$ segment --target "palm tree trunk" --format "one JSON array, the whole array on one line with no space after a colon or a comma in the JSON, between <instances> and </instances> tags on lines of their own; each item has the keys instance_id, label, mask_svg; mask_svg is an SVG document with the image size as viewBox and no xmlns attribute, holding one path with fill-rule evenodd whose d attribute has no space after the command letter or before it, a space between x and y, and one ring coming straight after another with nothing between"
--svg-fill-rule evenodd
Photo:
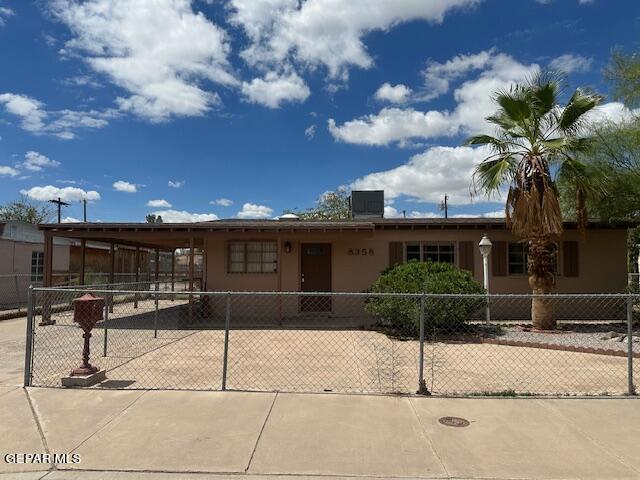
<instances>
[{"instance_id":1,"label":"palm tree trunk","mask_svg":"<svg viewBox=\"0 0 640 480\"><path fill-rule=\"evenodd\" d=\"M529 283L533 294L538 295L550 294L554 290L555 284L555 277L553 271L553 253L550 247L551 243L550 239L548 235L537 235L529 240ZM555 310L551 299L539 298L533 298L531 306L531 316L534 328L545 330L551 330L556 328Z\"/></svg>"}]
</instances>

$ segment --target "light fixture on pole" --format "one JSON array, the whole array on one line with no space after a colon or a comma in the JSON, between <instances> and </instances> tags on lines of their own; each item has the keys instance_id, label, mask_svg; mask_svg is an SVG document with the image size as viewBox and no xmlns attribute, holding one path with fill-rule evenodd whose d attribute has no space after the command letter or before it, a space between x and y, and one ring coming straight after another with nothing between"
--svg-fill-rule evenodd
<instances>
[{"instance_id":1,"label":"light fixture on pole","mask_svg":"<svg viewBox=\"0 0 640 480\"><path fill-rule=\"evenodd\" d=\"M480 252L483 258L483 273L484 287L486 291L487 296L486 313L486 322L489 323L490 319L489 292L489 277L488 262L489 256L491 252L492 247L492 243L489 239L486 234L485 234L479 243Z\"/></svg>"}]
</instances>

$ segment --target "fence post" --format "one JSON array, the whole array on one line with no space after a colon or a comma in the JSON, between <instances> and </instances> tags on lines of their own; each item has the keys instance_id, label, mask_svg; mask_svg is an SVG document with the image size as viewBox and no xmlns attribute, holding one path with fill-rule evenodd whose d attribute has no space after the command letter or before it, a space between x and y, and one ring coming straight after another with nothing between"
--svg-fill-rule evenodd
<instances>
[{"instance_id":1,"label":"fence post","mask_svg":"<svg viewBox=\"0 0 640 480\"><path fill-rule=\"evenodd\" d=\"M225 391L226 389L227 372L228 362L228 356L229 334L230 323L231 313L231 295L227 294L226 304L225 323L224 345L223 364L222 379L222 383L221 390Z\"/></svg>"},{"instance_id":2,"label":"fence post","mask_svg":"<svg viewBox=\"0 0 640 480\"><path fill-rule=\"evenodd\" d=\"M431 395L427 388L424 376L424 339L425 331L424 333L425 325L425 297L423 293L420 298L420 308L419 331L419 386L417 394L426 395Z\"/></svg>"},{"instance_id":3,"label":"fence post","mask_svg":"<svg viewBox=\"0 0 640 480\"><path fill-rule=\"evenodd\" d=\"M628 395L636 395L633 376L633 296L629 296L627 300L627 347L628 369Z\"/></svg>"},{"instance_id":4,"label":"fence post","mask_svg":"<svg viewBox=\"0 0 640 480\"><path fill-rule=\"evenodd\" d=\"M24 387L31 386L32 368L32 359L33 337L34 306L34 296L33 285L28 286L27 311L26 344L25 353L24 376Z\"/></svg>"},{"instance_id":5,"label":"fence post","mask_svg":"<svg viewBox=\"0 0 640 480\"><path fill-rule=\"evenodd\" d=\"M110 308L110 295L107 296L104 309L103 330L103 357L107 357L108 343L108 324Z\"/></svg>"}]
</instances>

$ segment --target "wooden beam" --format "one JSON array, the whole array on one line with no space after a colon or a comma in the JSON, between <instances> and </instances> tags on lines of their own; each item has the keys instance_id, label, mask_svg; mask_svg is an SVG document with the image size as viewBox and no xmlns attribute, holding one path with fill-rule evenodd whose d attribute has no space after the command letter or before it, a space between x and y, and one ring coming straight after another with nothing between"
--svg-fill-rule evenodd
<instances>
[{"instance_id":1,"label":"wooden beam","mask_svg":"<svg viewBox=\"0 0 640 480\"><path fill-rule=\"evenodd\" d=\"M139 281L140 267L140 247L136 247L135 256L135 285L134 290L138 290L139 284L138 286ZM138 308L138 297L137 293L135 294L134 295L134 308Z\"/></svg>"},{"instance_id":2,"label":"wooden beam","mask_svg":"<svg viewBox=\"0 0 640 480\"><path fill-rule=\"evenodd\" d=\"M80 275L79 284L81 285L85 285L85 273L86 251L86 240L82 239L80 243Z\"/></svg>"},{"instance_id":3,"label":"wooden beam","mask_svg":"<svg viewBox=\"0 0 640 480\"><path fill-rule=\"evenodd\" d=\"M115 269L116 261L115 257L116 253L115 247L115 243L111 242L110 245L110 260L109 279L109 283L111 284L115 283ZM113 313L113 300L112 296L109 296L109 313Z\"/></svg>"},{"instance_id":4,"label":"wooden beam","mask_svg":"<svg viewBox=\"0 0 640 480\"><path fill-rule=\"evenodd\" d=\"M43 278L43 287L52 287L53 259L53 237L51 233L45 232L44 237L44 255Z\"/></svg>"},{"instance_id":5,"label":"wooden beam","mask_svg":"<svg viewBox=\"0 0 640 480\"><path fill-rule=\"evenodd\" d=\"M175 290L175 251L174 249L171 253L171 291L174 292ZM173 294L172 296L172 300L175 298Z\"/></svg>"},{"instance_id":6,"label":"wooden beam","mask_svg":"<svg viewBox=\"0 0 640 480\"><path fill-rule=\"evenodd\" d=\"M155 277L156 289L158 289L158 288L160 261L159 249L155 248Z\"/></svg>"},{"instance_id":7,"label":"wooden beam","mask_svg":"<svg viewBox=\"0 0 640 480\"><path fill-rule=\"evenodd\" d=\"M193 237L190 238L189 257L189 290L192 291L194 290L194 272L195 254L194 250L195 250L194 244L195 242ZM192 298L190 295L190 302Z\"/></svg>"}]
</instances>

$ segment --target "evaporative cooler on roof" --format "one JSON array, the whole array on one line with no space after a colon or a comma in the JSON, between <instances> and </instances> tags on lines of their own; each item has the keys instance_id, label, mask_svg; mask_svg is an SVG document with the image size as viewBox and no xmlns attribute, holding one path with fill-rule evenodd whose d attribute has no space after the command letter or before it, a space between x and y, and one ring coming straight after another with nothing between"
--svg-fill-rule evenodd
<instances>
[{"instance_id":1,"label":"evaporative cooler on roof","mask_svg":"<svg viewBox=\"0 0 640 480\"><path fill-rule=\"evenodd\" d=\"M384 191L380 190L376 191L352 191L351 196L351 212L352 218L383 218L384 214Z\"/></svg>"}]
</instances>

